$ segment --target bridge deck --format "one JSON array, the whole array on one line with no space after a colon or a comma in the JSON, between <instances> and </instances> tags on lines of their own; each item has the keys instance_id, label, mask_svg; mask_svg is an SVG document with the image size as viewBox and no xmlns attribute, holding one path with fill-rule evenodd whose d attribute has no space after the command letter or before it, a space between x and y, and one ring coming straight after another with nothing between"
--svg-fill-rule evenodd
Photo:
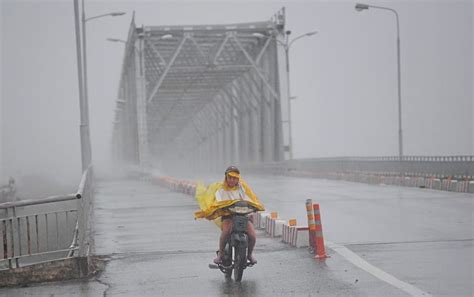
<instances>
[{"instance_id":1,"label":"bridge deck","mask_svg":"<svg viewBox=\"0 0 474 297\"><path fill-rule=\"evenodd\" d=\"M325 296L408 296L405 292L395 288L353 265L340 255L329 248L330 259L323 263L313 261L305 249L293 249L259 231L256 254L260 264L246 271L241 285L225 281L221 273L207 268L217 246L218 230L211 222L194 220L192 213L198 207L190 196L170 191L143 181L101 181L97 186L95 216L95 232L96 254L108 256L109 261L104 272L94 280L87 282L77 282L0 290L0 296L26 295L33 292L37 295L69 296L71 292L81 292L81 296L97 296L105 293L110 296L223 296L298 296L311 294ZM321 203L323 226L326 238L346 246L373 264L398 278L434 295L466 296L472 293L473 242L472 229L473 195L423 190L410 188L384 187L352 183L285 177L246 177L269 210L277 210L283 218L296 217L302 222L304 215L304 199L310 198Z\"/></svg>"}]
</instances>

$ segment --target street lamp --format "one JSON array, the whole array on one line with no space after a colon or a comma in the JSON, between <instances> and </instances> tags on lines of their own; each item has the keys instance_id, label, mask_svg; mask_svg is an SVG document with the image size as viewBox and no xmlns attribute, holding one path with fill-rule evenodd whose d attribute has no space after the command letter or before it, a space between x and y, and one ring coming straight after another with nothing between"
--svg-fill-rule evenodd
<instances>
[{"instance_id":1,"label":"street lamp","mask_svg":"<svg viewBox=\"0 0 474 297\"><path fill-rule=\"evenodd\" d=\"M130 43L126 41L121 39L113 38L107 38L108 41L113 42L118 42L126 44L126 45Z\"/></svg>"},{"instance_id":2,"label":"street lamp","mask_svg":"<svg viewBox=\"0 0 474 297\"><path fill-rule=\"evenodd\" d=\"M290 101L295 98L291 96L290 83L290 72L289 55L289 51L292 45L295 41L305 37L309 37L318 33L318 31L314 31L303 34L296 37L289 41L289 35L292 33L289 30L284 33L286 34L285 43L275 38L273 39L285 49L286 65L286 72L287 86L288 118L289 140L289 159L293 159L292 133L291 120L291 105ZM257 32L251 34L258 38L272 38L275 36L269 36Z\"/></svg>"},{"instance_id":3,"label":"street lamp","mask_svg":"<svg viewBox=\"0 0 474 297\"><path fill-rule=\"evenodd\" d=\"M107 38L107 41L113 42L117 42L122 43L126 45L128 45L131 43L129 42L121 39L113 38ZM156 39L159 40L164 40L173 38L173 35L171 34L166 34ZM137 52L139 52L138 48L133 44L132 45ZM162 65L166 64L165 63L163 59L159 64Z\"/></svg>"},{"instance_id":4,"label":"street lamp","mask_svg":"<svg viewBox=\"0 0 474 297\"><path fill-rule=\"evenodd\" d=\"M76 48L77 63L78 77L78 85L80 109L80 133L81 155L81 159L82 171L84 172L90 164L90 160L87 156L87 151L86 147L91 144L86 139L86 121L84 104L83 85L82 57L81 52L80 28L79 17L79 5L78 0L74 0L74 16L75 26Z\"/></svg>"},{"instance_id":5,"label":"street lamp","mask_svg":"<svg viewBox=\"0 0 474 297\"><path fill-rule=\"evenodd\" d=\"M84 102L85 124L84 122L87 142L86 148L87 152L87 159L90 164L92 157L90 138L89 120L88 97L88 89L87 66L87 51L86 28L86 24L88 21L104 17L110 16L114 17L119 16L126 14L125 12L114 12L108 13L86 18L84 4L84 0L82 2L82 38L83 68L83 92Z\"/></svg>"},{"instance_id":6,"label":"street lamp","mask_svg":"<svg viewBox=\"0 0 474 297\"><path fill-rule=\"evenodd\" d=\"M113 38L107 38L108 41L113 42L118 42L126 44L129 44L129 42L121 39ZM171 34L166 34L157 39L159 40L168 39L174 38L173 37L173 35Z\"/></svg>"},{"instance_id":7,"label":"street lamp","mask_svg":"<svg viewBox=\"0 0 474 297\"><path fill-rule=\"evenodd\" d=\"M400 45L399 22L399 17L397 11L391 8L357 3L354 8L358 11L368 10L370 8L381 9L390 11L394 13L396 18L397 34L397 59L398 81L398 117L399 143L399 159L402 160L403 156L403 140L402 123L401 108L402 110L401 101L401 77L400 54Z\"/></svg>"}]
</instances>

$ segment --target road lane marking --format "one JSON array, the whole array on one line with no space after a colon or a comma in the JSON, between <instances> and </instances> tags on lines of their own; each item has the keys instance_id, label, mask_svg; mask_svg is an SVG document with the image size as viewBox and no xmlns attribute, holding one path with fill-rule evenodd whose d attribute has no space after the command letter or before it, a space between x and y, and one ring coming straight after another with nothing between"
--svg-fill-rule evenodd
<instances>
[{"instance_id":1,"label":"road lane marking","mask_svg":"<svg viewBox=\"0 0 474 297\"><path fill-rule=\"evenodd\" d=\"M344 246L337 244L332 242L326 241L327 246L339 254L358 267L364 270L383 281L409 294L414 297L432 297L432 295L428 293L423 291L412 285L402 281L398 279L392 275L376 267L369 263L353 252Z\"/></svg>"},{"instance_id":2,"label":"road lane marking","mask_svg":"<svg viewBox=\"0 0 474 297\"><path fill-rule=\"evenodd\" d=\"M378 242L346 242L340 243L340 245L347 246L354 246L361 245L365 246L372 245L390 245L405 244L409 244L430 243L441 243L462 242L469 242L474 241L474 238L466 238L464 239L450 239L442 240L444 239L434 240L418 240L406 241Z\"/></svg>"}]
</instances>

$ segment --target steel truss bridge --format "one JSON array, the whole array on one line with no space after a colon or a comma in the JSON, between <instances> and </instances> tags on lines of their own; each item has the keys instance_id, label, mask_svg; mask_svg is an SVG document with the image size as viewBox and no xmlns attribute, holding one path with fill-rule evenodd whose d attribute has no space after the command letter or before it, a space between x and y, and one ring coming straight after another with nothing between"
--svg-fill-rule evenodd
<instances>
[{"instance_id":1,"label":"steel truss bridge","mask_svg":"<svg viewBox=\"0 0 474 297\"><path fill-rule=\"evenodd\" d=\"M285 64L285 51L279 44L284 39L285 16L283 8L268 21L242 24L183 26L148 26L136 27L133 17L126 42L115 116L113 138L114 157L128 164L163 168L186 169L194 168L209 169L222 168L230 163L249 164L280 161L288 158L290 148L288 110L287 88L284 69L279 66Z\"/></svg>"}]
</instances>

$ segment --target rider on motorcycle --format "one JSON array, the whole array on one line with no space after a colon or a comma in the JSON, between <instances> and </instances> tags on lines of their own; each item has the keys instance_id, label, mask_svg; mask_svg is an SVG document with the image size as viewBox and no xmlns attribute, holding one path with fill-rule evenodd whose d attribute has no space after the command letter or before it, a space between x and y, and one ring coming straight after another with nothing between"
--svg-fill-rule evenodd
<instances>
[{"instance_id":1,"label":"rider on motorcycle","mask_svg":"<svg viewBox=\"0 0 474 297\"><path fill-rule=\"evenodd\" d=\"M216 201L235 200L246 200L261 205L261 204L258 198L251 189L241 178L239 169L234 166L230 166L226 169L224 181L221 187L216 191L214 196ZM214 260L215 265L222 263L222 258L224 254L225 245L232 231L233 222L232 221L231 216L225 215L220 217L222 221L221 226L221 233L219 243L219 251L217 256ZM247 232L249 241L248 244L248 250L247 259L253 264L258 263L252 253L256 242L256 235L253 223L249 220Z\"/></svg>"}]
</instances>

